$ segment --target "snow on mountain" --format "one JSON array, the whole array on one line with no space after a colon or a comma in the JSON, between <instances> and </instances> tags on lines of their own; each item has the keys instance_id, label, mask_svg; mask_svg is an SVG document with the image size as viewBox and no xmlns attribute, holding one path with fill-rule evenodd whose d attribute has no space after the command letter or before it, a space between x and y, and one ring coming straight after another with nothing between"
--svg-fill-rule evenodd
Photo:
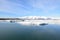
<instances>
[{"instance_id":1,"label":"snow on mountain","mask_svg":"<svg viewBox=\"0 0 60 40\"><path fill-rule=\"evenodd\" d=\"M50 18L51 17L39 16L26 16L22 17L19 18L23 19L52 19L52 17Z\"/></svg>"}]
</instances>

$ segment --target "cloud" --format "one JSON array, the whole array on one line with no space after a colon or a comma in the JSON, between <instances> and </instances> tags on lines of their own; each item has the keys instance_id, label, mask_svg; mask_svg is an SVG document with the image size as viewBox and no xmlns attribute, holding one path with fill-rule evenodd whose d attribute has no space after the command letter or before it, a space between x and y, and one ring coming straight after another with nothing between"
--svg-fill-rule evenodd
<instances>
[{"instance_id":1,"label":"cloud","mask_svg":"<svg viewBox=\"0 0 60 40\"><path fill-rule=\"evenodd\" d=\"M21 13L19 14L24 13L29 13L29 10L28 12L25 8L24 10L25 6L24 5L14 2L7 0L0 0L0 11L5 12L18 14ZM19 2L19 1L18 0L18 2Z\"/></svg>"},{"instance_id":2,"label":"cloud","mask_svg":"<svg viewBox=\"0 0 60 40\"><path fill-rule=\"evenodd\" d=\"M43 10L43 12L47 12L51 10L54 10L60 6L56 5L59 3L59 0L30 0L31 5L30 3L30 5L34 8L38 8Z\"/></svg>"},{"instance_id":3,"label":"cloud","mask_svg":"<svg viewBox=\"0 0 60 40\"><path fill-rule=\"evenodd\" d=\"M51 11L55 10L60 7L60 0L0 0L0 11L9 13L13 14L12 13L20 15L20 13L22 16L24 14L24 15L27 14L38 13L38 11L40 11L40 14L41 12L42 9L42 11L42 13L49 13L49 11ZM38 9L41 9L41 10L40 10ZM22 13L24 13L22 14L21 13Z\"/></svg>"}]
</instances>

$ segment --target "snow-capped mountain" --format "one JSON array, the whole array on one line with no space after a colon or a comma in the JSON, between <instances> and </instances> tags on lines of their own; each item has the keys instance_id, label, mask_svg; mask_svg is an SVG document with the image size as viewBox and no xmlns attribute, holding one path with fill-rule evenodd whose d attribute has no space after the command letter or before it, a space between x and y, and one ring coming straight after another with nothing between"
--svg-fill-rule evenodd
<instances>
[{"instance_id":1,"label":"snow-capped mountain","mask_svg":"<svg viewBox=\"0 0 60 40\"><path fill-rule=\"evenodd\" d=\"M23 19L42 19L42 20L46 19L55 19L51 17L51 18L50 17L40 16L26 16L22 17L19 18Z\"/></svg>"}]
</instances>

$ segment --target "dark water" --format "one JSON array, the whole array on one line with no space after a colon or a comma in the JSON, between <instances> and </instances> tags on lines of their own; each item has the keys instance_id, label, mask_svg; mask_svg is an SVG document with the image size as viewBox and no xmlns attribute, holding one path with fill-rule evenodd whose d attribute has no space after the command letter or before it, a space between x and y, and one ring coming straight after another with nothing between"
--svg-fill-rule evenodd
<instances>
[{"instance_id":1,"label":"dark water","mask_svg":"<svg viewBox=\"0 0 60 40\"><path fill-rule=\"evenodd\" d=\"M25 26L15 23L0 23L0 40L60 40L60 25L53 25L49 24L51 25L39 26Z\"/></svg>"}]
</instances>

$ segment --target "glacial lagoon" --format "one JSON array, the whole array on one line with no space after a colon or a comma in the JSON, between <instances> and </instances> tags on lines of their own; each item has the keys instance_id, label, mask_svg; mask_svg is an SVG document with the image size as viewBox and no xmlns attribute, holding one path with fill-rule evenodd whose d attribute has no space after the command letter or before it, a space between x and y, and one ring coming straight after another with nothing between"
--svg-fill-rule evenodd
<instances>
[{"instance_id":1,"label":"glacial lagoon","mask_svg":"<svg viewBox=\"0 0 60 40\"><path fill-rule=\"evenodd\" d=\"M0 40L60 40L60 25L52 24L50 24L42 26L29 26L21 25L17 23L11 23L5 22L1 22L0 25Z\"/></svg>"}]
</instances>

